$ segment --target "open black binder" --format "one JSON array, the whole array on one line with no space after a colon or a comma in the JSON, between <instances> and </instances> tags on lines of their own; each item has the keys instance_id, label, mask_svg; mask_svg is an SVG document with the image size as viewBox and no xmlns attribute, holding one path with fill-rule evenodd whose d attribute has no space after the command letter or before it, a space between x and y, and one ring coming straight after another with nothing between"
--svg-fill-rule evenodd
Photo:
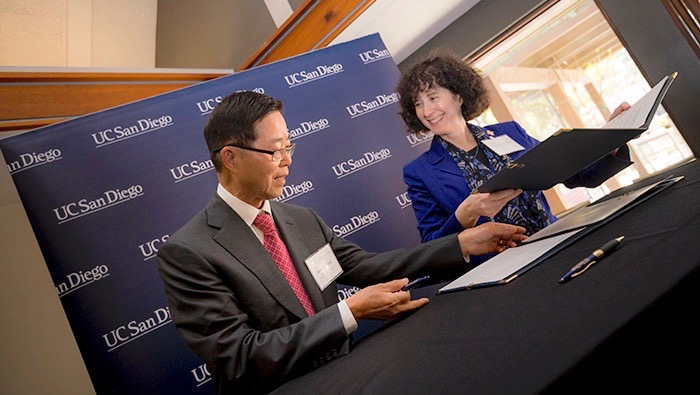
<instances>
[{"instance_id":1,"label":"open black binder","mask_svg":"<svg viewBox=\"0 0 700 395\"><path fill-rule=\"evenodd\" d=\"M631 190L623 194L616 196L610 196L577 209L564 216L546 227L535 233L521 243L526 244L582 228L587 228L592 231L617 217L672 185L681 180L684 176L676 176L670 175L662 180L647 186Z\"/></svg>"},{"instance_id":2,"label":"open black binder","mask_svg":"<svg viewBox=\"0 0 700 395\"><path fill-rule=\"evenodd\" d=\"M515 161L510 162L507 166L481 185L475 192L487 193L503 189L546 190L562 182L603 157L616 148L635 138L648 129L660 103L678 73L674 73L665 77L629 109L600 128L577 128L560 130L531 149ZM624 169L624 164L619 170Z\"/></svg>"},{"instance_id":3,"label":"open black binder","mask_svg":"<svg viewBox=\"0 0 700 395\"><path fill-rule=\"evenodd\" d=\"M558 252L627 212L683 179L683 176L675 176L671 175L650 185L632 190L626 193L631 199L623 200L604 210L595 212L590 215L565 217L536 233L516 247L510 248L490 259L448 284L437 290L435 294L442 294L452 292L507 284L511 282ZM618 197L602 202L594 203L579 210L588 211L592 207L614 201Z\"/></svg>"}]
</instances>

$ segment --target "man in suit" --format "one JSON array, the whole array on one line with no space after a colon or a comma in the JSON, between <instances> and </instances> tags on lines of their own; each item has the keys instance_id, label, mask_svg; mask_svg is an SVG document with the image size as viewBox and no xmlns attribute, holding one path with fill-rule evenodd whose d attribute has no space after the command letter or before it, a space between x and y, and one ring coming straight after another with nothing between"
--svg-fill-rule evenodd
<instances>
[{"instance_id":1,"label":"man in suit","mask_svg":"<svg viewBox=\"0 0 700 395\"><path fill-rule=\"evenodd\" d=\"M392 319L427 304L428 298L411 300L409 292L399 290L408 282L407 276L432 275L455 276L470 269L467 257L502 250L524 239L524 228L512 225L490 223L411 248L373 254L337 236L312 209L270 201L282 194L294 150L290 140L280 101L256 92L237 92L226 97L213 111L204 129L204 134L219 181L217 190L208 205L172 236L158 251L157 264L165 289L172 318L180 335L209 367L217 394L267 393L292 378L348 353L351 335L360 319ZM338 281L364 288L340 302L333 273L340 273ZM273 230L257 221L271 213L282 241L271 254L266 249L278 239Z\"/></svg>"}]
</instances>

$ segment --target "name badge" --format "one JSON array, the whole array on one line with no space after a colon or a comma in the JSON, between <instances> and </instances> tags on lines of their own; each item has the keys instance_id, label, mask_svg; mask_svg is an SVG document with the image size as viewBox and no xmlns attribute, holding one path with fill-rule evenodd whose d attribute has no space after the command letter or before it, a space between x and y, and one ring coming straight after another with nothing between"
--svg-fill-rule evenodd
<instances>
[{"instance_id":1,"label":"name badge","mask_svg":"<svg viewBox=\"0 0 700 395\"><path fill-rule=\"evenodd\" d=\"M336 279L343 271L338 261L329 244L326 244L318 250L310 255L305 261L306 264L313 277L320 289L322 291Z\"/></svg>"},{"instance_id":2,"label":"name badge","mask_svg":"<svg viewBox=\"0 0 700 395\"><path fill-rule=\"evenodd\" d=\"M481 140L484 144L497 154L501 156L509 154L515 152L519 151L524 150L524 147L515 141L507 135L500 135L500 136L492 138Z\"/></svg>"}]
</instances>

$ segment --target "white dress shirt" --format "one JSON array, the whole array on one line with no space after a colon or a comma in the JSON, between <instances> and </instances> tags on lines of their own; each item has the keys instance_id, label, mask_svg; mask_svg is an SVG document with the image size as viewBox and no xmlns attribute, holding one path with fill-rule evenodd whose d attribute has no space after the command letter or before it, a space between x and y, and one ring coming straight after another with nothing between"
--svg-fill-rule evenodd
<instances>
[{"instance_id":1,"label":"white dress shirt","mask_svg":"<svg viewBox=\"0 0 700 395\"><path fill-rule=\"evenodd\" d=\"M254 207L234 196L220 184L218 184L217 193L244 221L259 240L263 244L264 236L263 231L253 224L254 221L260 211L264 211L270 214L274 220L274 216L271 210L269 201L265 201L261 209ZM358 328L358 324L351 312L344 299L337 304L347 335L353 332Z\"/></svg>"}]
</instances>

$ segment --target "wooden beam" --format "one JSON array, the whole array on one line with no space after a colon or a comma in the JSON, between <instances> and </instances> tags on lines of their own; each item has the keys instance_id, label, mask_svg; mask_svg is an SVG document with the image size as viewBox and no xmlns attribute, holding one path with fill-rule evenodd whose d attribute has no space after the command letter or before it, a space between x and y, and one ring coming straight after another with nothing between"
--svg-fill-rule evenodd
<instances>
[{"instance_id":1,"label":"wooden beam","mask_svg":"<svg viewBox=\"0 0 700 395\"><path fill-rule=\"evenodd\" d=\"M511 105L511 100L507 95L500 87L499 83L492 78L493 73L488 76L484 77L483 81L489 95L490 103L490 108L494 116L498 122L504 122L515 119L515 112Z\"/></svg>"},{"instance_id":2,"label":"wooden beam","mask_svg":"<svg viewBox=\"0 0 700 395\"><path fill-rule=\"evenodd\" d=\"M227 75L223 73L138 72L88 72L58 71L40 72L9 71L0 73L0 97L2 101L0 108L0 132L19 131L32 129L76 117L183 88L191 85Z\"/></svg>"},{"instance_id":3,"label":"wooden beam","mask_svg":"<svg viewBox=\"0 0 700 395\"><path fill-rule=\"evenodd\" d=\"M588 81L584 86L587 92L603 117L603 119L607 120L611 117L611 112L605 103L600 93L592 83Z\"/></svg>"},{"instance_id":4,"label":"wooden beam","mask_svg":"<svg viewBox=\"0 0 700 395\"><path fill-rule=\"evenodd\" d=\"M11 120L16 119L76 116L82 115L146 98L185 87L190 84L159 84L153 84L86 84L68 85L64 84L50 85L42 84L38 85L8 86L0 86L0 96L9 105L3 105L0 111L0 120Z\"/></svg>"},{"instance_id":5,"label":"wooden beam","mask_svg":"<svg viewBox=\"0 0 700 395\"><path fill-rule=\"evenodd\" d=\"M0 107L0 132L31 129L175 90L196 83L223 76L224 74L126 72L122 73L78 72L0 72L0 97L10 105ZM246 69L280 60L325 47L337 37L344 29L373 4L376 0L306 0L272 35L240 69Z\"/></svg>"},{"instance_id":6,"label":"wooden beam","mask_svg":"<svg viewBox=\"0 0 700 395\"><path fill-rule=\"evenodd\" d=\"M300 6L294 12L272 35L238 70L243 70L280 60L325 47L353 21L375 2L375 0L307 0Z\"/></svg>"},{"instance_id":7,"label":"wooden beam","mask_svg":"<svg viewBox=\"0 0 700 395\"><path fill-rule=\"evenodd\" d=\"M71 118L55 118L51 118L41 119L28 119L13 121L0 121L0 133L3 132L24 131L33 129L45 126L70 119Z\"/></svg>"},{"instance_id":8,"label":"wooden beam","mask_svg":"<svg viewBox=\"0 0 700 395\"><path fill-rule=\"evenodd\" d=\"M41 82L45 83L50 82L58 82L62 83L71 82L82 82L86 83L105 82L110 82L114 83L123 82L148 81L148 82L161 81L173 81L194 83L201 82L226 75L226 73L165 72L141 72L137 71L129 72L76 71L71 71L68 67L64 70L60 71L6 71L0 72L0 83L5 84L34 83Z\"/></svg>"},{"instance_id":9,"label":"wooden beam","mask_svg":"<svg viewBox=\"0 0 700 395\"><path fill-rule=\"evenodd\" d=\"M559 114L564 120L566 124L566 127L570 128L585 127L584 123L576 110L573 106L570 99L564 90L561 84L558 83L551 86L546 90L552 97L555 104L556 102L556 109Z\"/></svg>"}]
</instances>

